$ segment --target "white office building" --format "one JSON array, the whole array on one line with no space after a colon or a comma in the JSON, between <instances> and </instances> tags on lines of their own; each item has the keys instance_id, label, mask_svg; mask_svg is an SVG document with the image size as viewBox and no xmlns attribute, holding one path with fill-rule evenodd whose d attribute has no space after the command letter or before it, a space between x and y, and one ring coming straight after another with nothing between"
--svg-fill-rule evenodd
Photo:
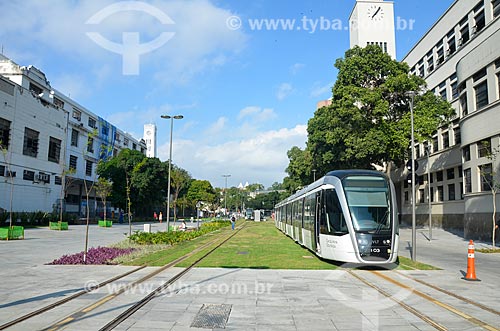
<instances>
[{"instance_id":1,"label":"white office building","mask_svg":"<svg viewBox=\"0 0 500 331\"><path fill-rule=\"evenodd\" d=\"M491 175L500 172L500 158L492 159L488 156L500 149L500 0L456 0L402 60L409 64L412 73L423 77L431 90L450 102L455 110L455 116L449 125L437 129L432 141L417 145L416 152L418 164L415 199L417 224L428 226L429 216L434 226L452 229L463 229L467 238L491 239L493 205L491 184L498 183L500 178ZM411 224L411 186L406 181L406 170L400 169L393 174L397 185L403 222ZM380 15L381 3L392 4L381 0L357 0L356 7L365 11L365 15L358 14L359 19L370 21L379 16L378 20L385 20ZM363 47L368 44L367 40L356 36L367 32L354 31L354 40ZM393 33L389 31L386 40L381 37L377 41L390 43ZM358 23L359 26L366 27L371 23ZM500 207L500 197L495 203Z\"/></svg>"},{"instance_id":2,"label":"white office building","mask_svg":"<svg viewBox=\"0 0 500 331\"><path fill-rule=\"evenodd\" d=\"M0 54L0 139L3 152L0 161L0 209L10 210L12 200L12 211L38 211L50 212L58 208L60 199L64 199L63 209L84 216L86 204L85 180L90 183L96 180L96 166L98 161L117 154L124 148L136 149L146 155L146 144L142 139L138 140L121 130L52 87L42 71L32 66L21 66ZM96 208L95 192L90 191L92 213ZM66 176L68 169L74 169Z\"/></svg>"}]
</instances>

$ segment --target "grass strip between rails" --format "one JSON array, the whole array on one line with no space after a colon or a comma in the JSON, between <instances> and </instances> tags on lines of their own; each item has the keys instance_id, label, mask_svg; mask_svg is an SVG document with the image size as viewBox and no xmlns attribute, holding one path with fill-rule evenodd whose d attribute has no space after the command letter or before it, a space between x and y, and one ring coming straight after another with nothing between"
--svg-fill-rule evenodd
<instances>
[{"instance_id":1,"label":"grass strip between rails","mask_svg":"<svg viewBox=\"0 0 500 331\"><path fill-rule=\"evenodd\" d=\"M198 264L197 267L242 268L269 269L336 270L341 264L331 262L320 259L310 251L300 245L277 229L272 222L252 222L246 221L245 228ZM135 265L162 266L188 253L210 241L218 237L222 240L232 233L231 227L226 227L201 237L144 255L124 264L129 265ZM400 264L396 269L405 270L436 270L436 267L413 261L404 257L399 257ZM185 268L212 248L210 246L177 265ZM238 221L238 225L242 225L243 221Z\"/></svg>"}]
</instances>

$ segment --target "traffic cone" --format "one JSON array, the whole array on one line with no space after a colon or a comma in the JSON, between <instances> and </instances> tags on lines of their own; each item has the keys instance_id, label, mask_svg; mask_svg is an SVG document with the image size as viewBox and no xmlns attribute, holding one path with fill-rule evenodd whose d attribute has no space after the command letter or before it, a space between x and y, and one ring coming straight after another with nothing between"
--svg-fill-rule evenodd
<instances>
[{"instance_id":1,"label":"traffic cone","mask_svg":"<svg viewBox=\"0 0 500 331\"><path fill-rule=\"evenodd\" d=\"M475 268L475 262L474 245L473 240L469 240L468 250L467 271L466 275L463 279L470 281L481 281L476 277Z\"/></svg>"}]
</instances>

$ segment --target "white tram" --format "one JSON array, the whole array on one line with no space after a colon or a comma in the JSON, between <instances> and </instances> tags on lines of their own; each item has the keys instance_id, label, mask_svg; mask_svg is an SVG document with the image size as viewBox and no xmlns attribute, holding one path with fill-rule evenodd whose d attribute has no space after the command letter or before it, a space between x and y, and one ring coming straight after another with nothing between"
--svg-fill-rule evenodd
<instances>
[{"instance_id":1,"label":"white tram","mask_svg":"<svg viewBox=\"0 0 500 331\"><path fill-rule=\"evenodd\" d=\"M399 237L399 225L395 190L392 182L384 173L368 170L336 170L328 173L323 177L289 197L275 206L275 222L277 227L300 244L308 248L322 258L336 261L367 264L376 264L393 263L397 261Z\"/></svg>"}]
</instances>

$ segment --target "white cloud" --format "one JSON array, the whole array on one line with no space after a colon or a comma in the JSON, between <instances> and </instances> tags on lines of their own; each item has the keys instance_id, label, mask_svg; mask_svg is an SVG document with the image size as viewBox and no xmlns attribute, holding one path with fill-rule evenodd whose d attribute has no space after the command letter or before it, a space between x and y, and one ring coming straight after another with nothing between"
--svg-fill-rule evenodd
<instances>
[{"instance_id":1,"label":"white cloud","mask_svg":"<svg viewBox=\"0 0 500 331\"><path fill-rule=\"evenodd\" d=\"M219 117L216 122L211 125L205 132L205 134L212 136L218 134L220 134L224 129L228 119L225 117Z\"/></svg>"},{"instance_id":2,"label":"white cloud","mask_svg":"<svg viewBox=\"0 0 500 331\"><path fill-rule=\"evenodd\" d=\"M305 64L301 63L294 63L290 68L290 73L293 75L295 75L299 73L305 66Z\"/></svg>"},{"instance_id":3,"label":"white cloud","mask_svg":"<svg viewBox=\"0 0 500 331\"><path fill-rule=\"evenodd\" d=\"M322 84L316 81L311 89L310 96L316 98L325 95L325 97L328 93L328 97L331 97L332 92L332 88L334 84L333 82L330 82L324 85L320 85Z\"/></svg>"},{"instance_id":4,"label":"white cloud","mask_svg":"<svg viewBox=\"0 0 500 331\"><path fill-rule=\"evenodd\" d=\"M293 92L293 88L291 84L287 83L283 83L278 87L277 91L276 96L278 100L283 100Z\"/></svg>"},{"instance_id":5,"label":"white cloud","mask_svg":"<svg viewBox=\"0 0 500 331\"><path fill-rule=\"evenodd\" d=\"M214 186L222 187L223 183L218 174L232 174L228 186L235 186L240 182L247 182L252 183L259 182L267 187L276 181L280 183L286 174L284 170L288 165L287 151L294 146L304 148L307 137L307 125L298 125L293 128L285 128L258 133L239 139L228 140L219 144L209 144L191 140L180 140L174 139L173 163L187 169L196 178L201 178L210 180ZM162 159L168 159L168 143L159 147L159 153Z\"/></svg>"},{"instance_id":6,"label":"white cloud","mask_svg":"<svg viewBox=\"0 0 500 331\"><path fill-rule=\"evenodd\" d=\"M277 116L273 109L269 108L263 108L256 106L250 106L244 108L239 112L238 116L238 120L242 120L246 118L253 123L260 123L268 121L276 118Z\"/></svg>"}]
</instances>

